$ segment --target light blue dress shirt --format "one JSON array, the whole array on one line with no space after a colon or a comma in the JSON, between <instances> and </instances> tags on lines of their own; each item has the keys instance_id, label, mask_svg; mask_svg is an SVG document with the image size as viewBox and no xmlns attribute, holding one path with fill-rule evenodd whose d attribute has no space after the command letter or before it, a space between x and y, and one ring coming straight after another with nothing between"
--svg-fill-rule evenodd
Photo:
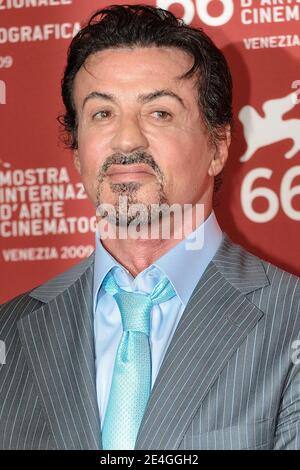
<instances>
[{"instance_id":1,"label":"light blue dress shirt","mask_svg":"<svg viewBox=\"0 0 300 470\"><path fill-rule=\"evenodd\" d=\"M112 296L105 292L101 285L104 278L111 269L120 287L128 291L150 293L165 274L172 284L177 295L168 301L154 306L151 313L150 334L150 342L152 361L152 388L166 352L178 323L192 293L209 263L215 254L222 240L223 235L213 211L205 221L187 238L192 241L201 229L205 237L202 249L187 249L186 240L181 241L151 265L141 272L134 278L104 247L100 241L98 232L96 230L96 240L93 289L95 351L96 357L96 379L97 397L101 423L103 423L109 395L116 352L123 332L120 313L117 305Z\"/></svg>"}]
</instances>

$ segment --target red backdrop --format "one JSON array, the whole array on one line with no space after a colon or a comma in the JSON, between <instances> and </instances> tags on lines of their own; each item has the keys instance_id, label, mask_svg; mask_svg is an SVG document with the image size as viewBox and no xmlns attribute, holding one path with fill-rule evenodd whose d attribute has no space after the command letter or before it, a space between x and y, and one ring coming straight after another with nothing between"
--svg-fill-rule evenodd
<instances>
[{"instance_id":1,"label":"red backdrop","mask_svg":"<svg viewBox=\"0 0 300 470\"><path fill-rule=\"evenodd\" d=\"M60 82L66 58L66 51L71 38L94 10L110 4L106 1L92 0L0 0L0 205L0 229L1 241L0 262L1 282L0 303L45 281L88 255L94 247L93 221L94 211L86 197L73 167L71 155L60 143L56 118L63 110L60 97ZM299 224L300 218L300 34L300 1L252 0L183 0L179 1L157 0L147 3L165 8L184 18L187 23L203 27L225 53L233 73L235 126L230 158L224 176L223 190L216 202L216 212L222 228L236 241L260 256L292 272L300 274Z\"/></svg>"}]
</instances>

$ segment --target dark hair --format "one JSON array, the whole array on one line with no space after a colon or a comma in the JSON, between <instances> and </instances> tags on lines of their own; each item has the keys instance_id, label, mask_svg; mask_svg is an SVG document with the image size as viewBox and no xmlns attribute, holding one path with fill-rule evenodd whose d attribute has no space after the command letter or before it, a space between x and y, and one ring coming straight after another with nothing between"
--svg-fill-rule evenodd
<instances>
[{"instance_id":1,"label":"dark hair","mask_svg":"<svg viewBox=\"0 0 300 470\"><path fill-rule=\"evenodd\" d=\"M222 138L224 127L232 122L232 81L230 72L223 54L200 28L189 27L182 20L175 17L171 12L145 5L113 5L95 12L90 19L85 27L81 29L73 39L69 47L67 64L62 81L62 96L66 112L59 119L67 135L67 145L73 149L77 148L77 123L76 112L73 100L73 84L75 76L90 55L105 49L137 46L142 47L174 47L183 50L194 58L194 63L190 70L180 78L189 78L198 73L199 78L198 85L199 103L205 123L213 138Z\"/></svg>"}]
</instances>

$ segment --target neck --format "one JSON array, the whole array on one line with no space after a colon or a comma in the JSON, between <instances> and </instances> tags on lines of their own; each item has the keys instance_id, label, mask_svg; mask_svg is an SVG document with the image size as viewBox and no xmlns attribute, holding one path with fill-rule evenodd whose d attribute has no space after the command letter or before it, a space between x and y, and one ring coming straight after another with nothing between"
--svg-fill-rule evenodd
<instances>
[{"instance_id":1,"label":"neck","mask_svg":"<svg viewBox=\"0 0 300 470\"><path fill-rule=\"evenodd\" d=\"M185 225L184 230L177 231L171 230L170 237L166 238L158 237L154 239L149 238L141 239L136 239L128 238L124 239L118 238L110 238L102 239L102 243L106 250L123 266L135 277L141 272L152 264L158 259L183 240L208 218L212 210L212 205L203 205L203 211L200 215L196 208L198 206L194 204L189 215L189 223ZM159 224L160 229L163 223L162 220ZM161 230L157 231L161 235Z\"/></svg>"}]
</instances>

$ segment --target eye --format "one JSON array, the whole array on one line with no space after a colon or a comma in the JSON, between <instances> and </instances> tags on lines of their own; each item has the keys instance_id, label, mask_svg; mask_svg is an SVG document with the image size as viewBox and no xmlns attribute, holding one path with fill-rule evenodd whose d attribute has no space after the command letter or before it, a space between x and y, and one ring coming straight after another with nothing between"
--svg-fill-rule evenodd
<instances>
[{"instance_id":1,"label":"eye","mask_svg":"<svg viewBox=\"0 0 300 470\"><path fill-rule=\"evenodd\" d=\"M172 116L169 112L161 110L157 110L156 112L155 110L153 114L156 115L157 119L162 120L166 120L171 117L172 117Z\"/></svg>"},{"instance_id":2,"label":"eye","mask_svg":"<svg viewBox=\"0 0 300 470\"><path fill-rule=\"evenodd\" d=\"M96 120L104 120L110 117L111 115L111 111L107 110L101 110L94 114L93 114L92 118Z\"/></svg>"}]
</instances>

